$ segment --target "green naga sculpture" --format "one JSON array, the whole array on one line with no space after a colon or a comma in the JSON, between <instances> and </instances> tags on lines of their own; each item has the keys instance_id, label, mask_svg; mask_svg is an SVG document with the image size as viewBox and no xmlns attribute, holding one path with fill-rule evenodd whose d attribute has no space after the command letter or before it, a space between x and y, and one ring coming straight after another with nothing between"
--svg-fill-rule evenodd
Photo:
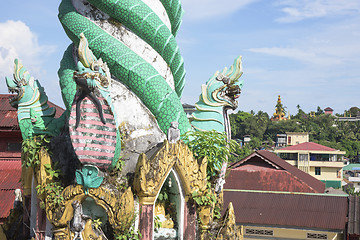
<instances>
[{"instance_id":1,"label":"green naga sculpture","mask_svg":"<svg viewBox=\"0 0 360 240\"><path fill-rule=\"evenodd\" d=\"M227 133L229 137L230 127L226 111L237 107L236 99L239 95L243 82L238 80L241 75L241 57L237 58L229 71L225 68L221 73L217 72L202 87L200 99L196 106L196 111L193 115L194 120L190 123L182 107L180 99L184 85L185 70L182 58L175 40L176 32L181 22L182 10L179 1L160 1L168 15L170 23L166 25L160 17L150 7L139 0L118 1L114 0L90 0L88 5L81 6L81 1L62 0L59 9L59 18L67 34L73 42L65 52L59 68L60 85L64 102L67 110L61 118L57 120L53 119L55 109L50 109L47 104L47 96L37 80L33 80L25 69L15 59L15 69L14 80L7 78L6 80L10 91L19 93L11 102L13 106L19 106L18 117L24 139L40 133L51 135L57 135L64 124L65 117L70 115L73 104L76 103L76 119L75 130L78 126L80 121L80 104L86 96L94 103L102 123L105 124L102 107L97 98L92 92L95 88L110 106L116 124L117 142L115 157L112 166L116 164L120 149L120 138L118 130L117 113L112 104L112 100L109 88L111 81L119 81L134 93L154 116L160 129L166 134L172 122L178 122L180 133L183 134L192 129L203 131L214 130ZM141 41L159 55L171 72L166 76L134 48L120 37L113 34L108 30L112 28L117 29L123 28L131 34L136 35L136 40ZM100 11L100 19L95 19L91 16L86 16L80 11L87 6L91 6L92 10ZM39 115L42 121L31 120L30 109L33 109L35 116ZM81 50L83 54L74 54L77 49Z\"/></svg>"},{"instance_id":2,"label":"green naga sculpture","mask_svg":"<svg viewBox=\"0 0 360 240\"><path fill-rule=\"evenodd\" d=\"M128 0L124 1L110 0L89 0L91 10L82 12L80 4L75 4L70 0L63 0L59 8L59 18L67 34L76 46L80 40L82 35L88 40L88 44L94 55L106 62L113 77L128 87L131 91L135 93L155 117L161 130L166 134L172 122L178 122L181 135L192 129L183 109L180 99L184 85L185 72L183 60L174 37L181 21L182 11L179 0L169 1L161 1L169 17L171 27L170 29L150 7L140 0ZM236 98L240 92L242 83L237 80L241 75L240 57L238 58L229 72L225 69L222 73L216 73L202 90L202 103L198 103L198 113L194 114L195 118L193 124L195 129L208 130L215 129L224 133L227 120L224 120L223 108L236 108ZM173 79L173 87L151 63L147 61L120 37L111 33L126 25L125 30L135 35L157 52L170 68ZM59 74L63 97L68 110L73 101L77 86L73 80L73 73L76 68L72 52L75 45L71 44L67 49L61 62ZM87 12L94 12L99 11L97 15L103 16L95 20L93 16L85 16ZM220 125L212 124L218 121Z\"/></svg>"},{"instance_id":3,"label":"green naga sculpture","mask_svg":"<svg viewBox=\"0 0 360 240\"><path fill-rule=\"evenodd\" d=\"M44 134L52 136L58 135L64 126L66 117L66 111L61 117L57 119L54 118L56 112L56 108L50 108L47 102L48 100L47 95L37 79L36 81L16 58L14 62L15 63L13 79L6 77L6 82L9 92L17 94L10 100L11 106L18 109L18 120L23 139L29 139L35 135Z\"/></svg>"},{"instance_id":4,"label":"green naga sculpture","mask_svg":"<svg viewBox=\"0 0 360 240\"><path fill-rule=\"evenodd\" d=\"M196 110L192 115L194 120L191 123L195 130L200 131L204 131L215 130L219 132L226 132L230 139L230 126L227 114L227 110L230 109L235 110L238 104L236 100L240 94L240 90L243 84L243 81L238 81L242 74L241 57L238 57L234 62L230 69L224 68L221 73L217 72L209 79L205 85L202 85L202 90L199 101L196 104Z\"/></svg>"}]
</instances>

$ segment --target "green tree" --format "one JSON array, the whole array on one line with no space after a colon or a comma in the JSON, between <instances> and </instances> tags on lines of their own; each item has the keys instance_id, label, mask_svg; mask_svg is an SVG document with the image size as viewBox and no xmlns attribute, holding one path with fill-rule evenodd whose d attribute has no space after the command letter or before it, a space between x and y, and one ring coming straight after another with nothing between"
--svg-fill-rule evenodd
<instances>
[{"instance_id":1,"label":"green tree","mask_svg":"<svg viewBox=\"0 0 360 240\"><path fill-rule=\"evenodd\" d=\"M237 145L233 152L230 156L229 158L229 162L235 162L240 160L251 154L254 151L247 145L243 146Z\"/></svg>"},{"instance_id":2,"label":"green tree","mask_svg":"<svg viewBox=\"0 0 360 240\"><path fill-rule=\"evenodd\" d=\"M210 131L190 131L184 134L184 139L187 139L186 143L196 159L201 159L207 156L207 175L212 178L216 176L221 169L223 162L227 162L231 152L233 152L237 147L238 143L233 140L228 141L225 133L221 133L214 130Z\"/></svg>"},{"instance_id":3,"label":"green tree","mask_svg":"<svg viewBox=\"0 0 360 240\"><path fill-rule=\"evenodd\" d=\"M271 121L268 126L268 127L265 132L265 134L266 138L270 138L271 139L276 140L276 135L280 133L293 132L300 132L301 130L300 124L295 120L290 119L292 120L280 121Z\"/></svg>"},{"instance_id":4,"label":"green tree","mask_svg":"<svg viewBox=\"0 0 360 240\"><path fill-rule=\"evenodd\" d=\"M293 115L293 119L299 119L306 118L308 117L306 113L302 110L299 104L295 107L299 110L298 111L297 113L294 117Z\"/></svg>"},{"instance_id":5,"label":"green tree","mask_svg":"<svg viewBox=\"0 0 360 240\"><path fill-rule=\"evenodd\" d=\"M347 140L348 139L341 141L341 144L343 148L343 150L345 150L347 154L345 155L351 159L356 158L360 153L360 141L355 141Z\"/></svg>"},{"instance_id":6,"label":"green tree","mask_svg":"<svg viewBox=\"0 0 360 240\"><path fill-rule=\"evenodd\" d=\"M350 115L351 113L351 117L356 117L358 113L359 115L360 113L360 109L357 107L351 107L348 111Z\"/></svg>"},{"instance_id":7,"label":"green tree","mask_svg":"<svg viewBox=\"0 0 360 240\"><path fill-rule=\"evenodd\" d=\"M316 126L315 129L310 129L313 131L309 131L311 135L310 136L310 140L314 140L321 141L319 140L335 141L336 139L336 130L335 117L329 114L323 114L311 119L310 124L311 122L313 126Z\"/></svg>"},{"instance_id":8,"label":"green tree","mask_svg":"<svg viewBox=\"0 0 360 240\"><path fill-rule=\"evenodd\" d=\"M360 145L360 121L349 122L337 121L335 116L327 114L323 114L323 110L319 107L317 108L316 117L310 117L301 109L300 105L297 105L298 113L291 120L283 121L270 121L267 113L260 111L255 115L253 110L252 113L239 112L230 116L232 127L233 137L243 139L243 135L250 135L252 141L245 147L241 149L238 149L234 152L242 156L250 154L249 151L260 148L270 146L272 142L276 140L276 135L280 133L293 132L308 132L310 135L310 141L341 150L346 151L346 157L348 157L355 160L360 152L359 143ZM357 111L358 107L353 107L348 110L348 113L351 109L353 112ZM267 146L264 145L264 142L268 142Z\"/></svg>"},{"instance_id":9,"label":"green tree","mask_svg":"<svg viewBox=\"0 0 360 240\"><path fill-rule=\"evenodd\" d=\"M235 139L242 139L242 138L244 134L243 124L246 119L254 117L253 116L253 115L249 113L241 111L238 112L234 114L231 114L229 115L231 127L232 138Z\"/></svg>"},{"instance_id":10,"label":"green tree","mask_svg":"<svg viewBox=\"0 0 360 240\"><path fill-rule=\"evenodd\" d=\"M324 112L320 107L319 105L317 108L317 110L316 115L320 115L324 114Z\"/></svg>"}]
</instances>

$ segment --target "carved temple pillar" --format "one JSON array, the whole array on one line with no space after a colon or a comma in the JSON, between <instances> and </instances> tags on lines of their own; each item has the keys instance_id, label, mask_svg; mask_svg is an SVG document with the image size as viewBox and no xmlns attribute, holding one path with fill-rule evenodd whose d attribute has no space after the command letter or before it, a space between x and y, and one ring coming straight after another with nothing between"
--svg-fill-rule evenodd
<instances>
[{"instance_id":1,"label":"carved temple pillar","mask_svg":"<svg viewBox=\"0 0 360 240\"><path fill-rule=\"evenodd\" d=\"M187 201L184 208L184 236L186 236L186 239L192 240L190 239L196 239L196 231L197 219L196 208L195 203L191 202L192 201Z\"/></svg>"},{"instance_id":2,"label":"carved temple pillar","mask_svg":"<svg viewBox=\"0 0 360 240\"><path fill-rule=\"evenodd\" d=\"M45 240L46 224L46 213L44 209L40 208L40 200L38 200L37 207L36 222L35 233L37 238L35 239L41 240Z\"/></svg>"},{"instance_id":3,"label":"carved temple pillar","mask_svg":"<svg viewBox=\"0 0 360 240\"><path fill-rule=\"evenodd\" d=\"M151 240L153 237L153 205L146 205L142 204L141 206L140 213L140 220L139 227L142 237L143 240Z\"/></svg>"},{"instance_id":4,"label":"carved temple pillar","mask_svg":"<svg viewBox=\"0 0 360 240\"><path fill-rule=\"evenodd\" d=\"M23 233L24 239L29 239L30 237L30 232L32 231L30 228L31 205L32 194L33 180L33 169L29 167L22 167L21 178L23 193L23 206L24 210L23 219ZM26 158L26 154L25 156L23 152L22 154L22 158Z\"/></svg>"},{"instance_id":5,"label":"carved temple pillar","mask_svg":"<svg viewBox=\"0 0 360 240\"><path fill-rule=\"evenodd\" d=\"M179 239L196 239L196 235L197 217L195 204L191 198L194 191L203 191L206 187L206 172L207 162L205 158L200 161L195 160L192 153L182 141L175 144L169 144L166 140L164 143L150 159L144 154L140 155L136 167L134 181L134 188L139 198L140 206L140 219L139 226L143 240L153 239L154 235L154 208L159 194L164 184L168 184L174 186L169 188L174 190L173 194L178 194L178 199L174 198L174 202L177 206L177 224L178 222L177 233ZM169 179L173 181L166 180Z\"/></svg>"},{"instance_id":6,"label":"carved temple pillar","mask_svg":"<svg viewBox=\"0 0 360 240\"><path fill-rule=\"evenodd\" d=\"M29 227L30 225L30 221L31 203L31 195L29 196L24 196L23 201L24 212L23 215L23 233L24 239L29 239L30 237L30 231Z\"/></svg>"}]
</instances>

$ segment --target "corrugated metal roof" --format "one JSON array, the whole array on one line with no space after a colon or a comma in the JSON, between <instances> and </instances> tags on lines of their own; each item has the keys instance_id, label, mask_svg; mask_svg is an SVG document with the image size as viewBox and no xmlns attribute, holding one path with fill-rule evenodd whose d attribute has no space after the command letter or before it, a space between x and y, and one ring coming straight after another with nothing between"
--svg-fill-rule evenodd
<instances>
[{"instance_id":1,"label":"corrugated metal roof","mask_svg":"<svg viewBox=\"0 0 360 240\"><path fill-rule=\"evenodd\" d=\"M352 163L354 164L350 164L348 165L343 167L343 170L350 171L352 171L354 167L355 168L360 168L360 164L358 164Z\"/></svg>"},{"instance_id":2,"label":"corrugated metal roof","mask_svg":"<svg viewBox=\"0 0 360 240\"><path fill-rule=\"evenodd\" d=\"M0 169L1 169L3 165L1 164L8 164L6 163L1 162L3 161L21 161L21 152L0 152Z\"/></svg>"},{"instance_id":3,"label":"corrugated metal roof","mask_svg":"<svg viewBox=\"0 0 360 240\"><path fill-rule=\"evenodd\" d=\"M348 234L355 234L360 235L360 197L358 196L349 196L349 205L348 224L348 230L347 228Z\"/></svg>"},{"instance_id":4,"label":"corrugated metal roof","mask_svg":"<svg viewBox=\"0 0 360 240\"><path fill-rule=\"evenodd\" d=\"M2 127L13 128L18 129L17 110L10 105L9 103L9 99L15 95L5 94L0 94L0 127Z\"/></svg>"},{"instance_id":5,"label":"corrugated metal roof","mask_svg":"<svg viewBox=\"0 0 360 240\"><path fill-rule=\"evenodd\" d=\"M18 188L21 188L20 180L21 176L21 161L13 161L9 160L11 161L0 161L0 190L14 190Z\"/></svg>"},{"instance_id":6,"label":"corrugated metal roof","mask_svg":"<svg viewBox=\"0 0 360 240\"><path fill-rule=\"evenodd\" d=\"M16 112L16 109L12 107L9 103L9 99L15 96L16 95L8 94L0 94L0 111L10 111L15 110Z\"/></svg>"},{"instance_id":7,"label":"corrugated metal roof","mask_svg":"<svg viewBox=\"0 0 360 240\"><path fill-rule=\"evenodd\" d=\"M1 175L0 182L0 190L14 190L18 188L21 188L21 183L19 182L21 178L21 170L0 170L0 177Z\"/></svg>"},{"instance_id":8,"label":"corrugated metal roof","mask_svg":"<svg viewBox=\"0 0 360 240\"><path fill-rule=\"evenodd\" d=\"M13 160L1 160L0 163L0 171L9 171L7 170L21 171L21 158L20 159L16 160L12 159ZM21 157L21 153L19 154L17 154Z\"/></svg>"},{"instance_id":9,"label":"corrugated metal roof","mask_svg":"<svg viewBox=\"0 0 360 240\"><path fill-rule=\"evenodd\" d=\"M284 160L279 157L275 154L265 150L260 150L251 154L245 158L237 162L232 164L230 167L235 170L238 168L240 169L247 161L251 161L251 159L261 159L265 162L271 165L280 170L284 170L289 173L293 176L294 182L296 177L299 181L304 183L310 188L314 190L314 192L320 193L324 193L325 188L325 184L308 174L302 171L288 163ZM273 172L275 177L278 172ZM288 184L285 182L281 183L276 184ZM258 179L251 178L255 181ZM234 184L229 183L230 186Z\"/></svg>"},{"instance_id":10,"label":"corrugated metal roof","mask_svg":"<svg viewBox=\"0 0 360 240\"><path fill-rule=\"evenodd\" d=\"M270 191L298 192L316 193L317 191L303 181L299 178L284 170L265 171L261 169L249 169L251 170L239 168L241 169L237 169L231 170L229 174L226 179L226 182L224 186L225 189L257 190Z\"/></svg>"},{"instance_id":11,"label":"corrugated metal roof","mask_svg":"<svg viewBox=\"0 0 360 240\"><path fill-rule=\"evenodd\" d=\"M285 147L278 150L276 151L298 150L313 151L336 151L338 150L325 146L312 142L306 142L304 143L298 144L291 146Z\"/></svg>"},{"instance_id":12,"label":"corrugated metal roof","mask_svg":"<svg viewBox=\"0 0 360 240\"><path fill-rule=\"evenodd\" d=\"M236 222L240 224L271 225L324 229L341 230L345 229L347 219L348 201L346 196L335 196L303 194L290 194L274 193L254 192L232 191L224 191L224 206L227 206L232 201L236 217Z\"/></svg>"},{"instance_id":13,"label":"corrugated metal roof","mask_svg":"<svg viewBox=\"0 0 360 240\"><path fill-rule=\"evenodd\" d=\"M48 100L48 104L50 108L53 107L57 108L56 109L56 111L55 118L56 118L60 117L64 112L65 110L59 106L49 101Z\"/></svg>"},{"instance_id":14,"label":"corrugated metal roof","mask_svg":"<svg viewBox=\"0 0 360 240\"><path fill-rule=\"evenodd\" d=\"M9 215L10 211L13 207L13 203L15 198L14 191L15 189L20 188L21 190L21 185L20 181L21 175L21 161L16 161L12 160L6 161L1 160L0 163L0 218L5 218Z\"/></svg>"},{"instance_id":15,"label":"corrugated metal roof","mask_svg":"<svg viewBox=\"0 0 360 240\"><path fill-rule=\"evenodd\" d=\"M0 205L0 218L5 218L9 215L10 211L13 207L13 205L15 198L14 191L12 190L0 190L0 200L1 198Z\"/></svg>"}]
</instances>

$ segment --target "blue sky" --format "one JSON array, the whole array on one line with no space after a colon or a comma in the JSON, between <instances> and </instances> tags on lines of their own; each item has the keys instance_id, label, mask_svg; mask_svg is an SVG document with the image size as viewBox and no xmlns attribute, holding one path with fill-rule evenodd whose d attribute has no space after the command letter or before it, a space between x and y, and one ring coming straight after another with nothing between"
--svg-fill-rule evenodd
<instances>
[{"instance_id":1,"label":"blue sky","mask_svg":"<svg viewBox=\"0 0 360 240\"><path fill-rule=\"evenodd\" d=\"M235 58L240 55L243 57L243 75L244 83L238 109L243 111L262 110L272 114L277 100L277 95L281 95L283 103L291 114L296 114L296 106L299 104L305 112L316 110L317 106L324 108L331 106L338 114L353 106L360 106L360 0L272 0L182 0L185 12L177 40L184 58L187 75L182 101L193 105L198 99L201 85L217 70L230 66ZM40 80L51 101L63 106L58 81L57 72L63 52L70 43L57 18L59 1L20 0L3 2L0 20L0 93L7 93L4 76L11 76L13 59L18 56L34 77Z\"/></svg>"}]
</instances>

